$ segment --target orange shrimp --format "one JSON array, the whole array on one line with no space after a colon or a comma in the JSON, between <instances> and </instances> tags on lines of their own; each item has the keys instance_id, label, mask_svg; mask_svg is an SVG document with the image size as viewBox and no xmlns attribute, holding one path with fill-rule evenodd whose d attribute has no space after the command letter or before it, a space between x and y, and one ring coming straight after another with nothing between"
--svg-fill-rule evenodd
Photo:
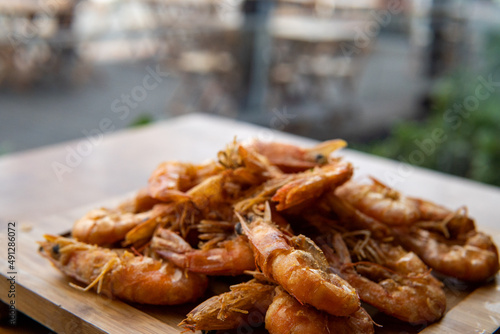
<instances>
[{"instance_id":1,"label":"orange shrimp","mask_svg":"<svg viewBox=\"0 0 500 334\"><path fill-rule=\"evenodd\" d=\"M333 192L329 192L324 196L319 204L322 207L326 207L327 214L333 213L340 222L349 229L364 230L369 230L375 238L382 239L387 238L391 238L392 232L390 228L386 225L373 218L366 215L353 207L351 204L337 196ZM337 222L328 222L326 216L315 215L315 219L318 219L322 221L327 225L337 224Z\"/></svg>"},{"instance_id":2,"label":"orange shrimp","mask_svg":"<svg viewBox=\"0 0 500 334\"><path fill-rule=\"evenodd\" d=\"M303 203L309 200L317 199L325 192L333 187L341 185L345 182L352 176L353 171L352 164L345 162L340 161L320 167L317 167L313 170L294 175L294 179L277 190L272 200L278 203L276 207L278 211L284 210Z\"/></svg>"},{"instance_id":3,"label":"orange shrimp","mask_svg":"<svg viewBox=\"0 0 500 334\"><path fill-rule=\"evenodd\" d=\"M223 170L223 167L213 161L206 163L197 165L189 163L176 161L168 161L160 164L152 174L149 179L148 184L149 193L152 197L162 201L168 201L186 197L184 193L207 178L217 174Z\"/></svg>"},{"instance_id":4,"label":"orange shrimp","mask_svg":"<svg viewBox=\"0 0 500 334\"><path fill-rule=\"evenodd\" d=\"M161 201L150 196L148 189L145 188L138 191L134 198L125 201L119 204L117 208L118 211L132 213L138 213L148 211L152 209L156 204L162 203Z\"/></svg>"},{"instance_id":5,"label":"orange shrimp","mask_svg":"<svg viewBox=\"0 0 500 334\"><path fill-rule=\"evenodd\" d=\"M413 200L404 196L398 192L375 179L371 177L373 184L360 184L352 181L347 183L336 189L335 194L352 205L361 212L388 225L397 225L410 224L416 221L420 218L419 208Z\"/></svg>"},{"instance_id":6,"label":"orange shrimp","mask_svg":"<svg viewBox=\"0 0 500 334\"><path fill-rule=\"evenodd\" d=\"M134 213L122 212L115 209L100 208L89 211L86 215L75 222L72 231L72 237L80 241L93 244L102 245L111 244L123 239L128 232L138 225L148 220L156 218L151 211L135 214Z\"/></svg>"},{"instance_id":7,"label":"orange shrimp","mask_svg":"<svg viewBox=\"0 0 500 334\"><path fill-rule=\"evenodd\" d=\"M304 171L312 168L316 166L323 165L329 162L329 157L331 153L348 145L344 140L329 140L310 148L303 148L290 144L275 142L269 142L254 140L248 143L244 144L245 147L253 150L269 159L270 163L276 166L286 173Z\"/></svg>"},{"instance_id":8,"label":"orange shrimp","mask_svg":"<svg viewBox=\"0 0 500 334\"><path fill-rule=\"evenodd\" d=\"M320 244L332 266L332 270L340 275L354 287L363 301L374 306L383 312L404 321L412 323L427 323L436 321L442 317L446 308L446 297L439 281L430 275L430 272L423 262L413 253L409 253L400 248L387 243L378 242L362 231L346 232L344 238L350 244L349 248L340 233L334 233L331 242L332 246L336 253L334 254L328 244L324 243ZM360 262L351 263L351 255L356 257ZM357 234L363 238L352 238Z\"/></svg>"},{"instance_id":9,"label":"orange shrimp","mask_svg":"<svg viewBox=\"0 0 500 334\"><path fill-rule=\"evenodd\" d=\"M228 292L209 298L189 312L186 317L179 325L185 329L210 331L211 330L224 330L235 329L246 324L251 320L254 324L256 318L264 320L264 316L273 299L275 286L276 285L266 284L253 279L249 281L231 286Z\"/></svg>"},{"instance_id":10,"label":"orange shrimp","mask_svg":"<svg viewBox=\"0 0 500 334\"><path fill-rule=\"evenodd\" d=\"M442 274L470 282L479 282L488 280L499 271L499 262L498 251L491 237L481 232L476 231L473 221L466 214L451 213L441 221L422 221L409 226L394 228L394 232L401 244L405 247L413 251L429 266Z\"/></svg>"},{"instance_id":11,"label":"orange shrimp","mask_svg":"<svg viewBox=\"0 0 500 334\"><path fill-rule=\"evenodd\" d=\"M275 296L267 311L265 321L265 326L270 334L326 334L335 333L339 334L364 333L374 333L373 323L371 318L363 308L360 308L349 316L343 317L334 316L318 310L310 306L303 305L293 297L280 287L276 287L276 296Z\"/></svg>"},{"instance_id":12,"label":"orange shrimp","mask_svg":"<svg viewBox=\"0 0 500 334\"><path fill-rule=\"evenodd\" d=\"M326 273L323 263L327 260L307 251L294 249L283 233L270 222L270 218L267 214L264 219L257 218L253 223L247 224L240 215L242 230L248 237L254 251L256 263L266 277L279 284L302 303L310 304L333 315L346 316L356 311L361 306L355 290L346 282L335 274Z\"/></svg>"},{"instance_id":13,"label":"orange shrimp","mask_svg":"<svg viewBox=\"0 0 500 334\"><path fill-rule=\"evenodd\" d=\"M157 204L150 210L145 212L137 213L124 212L117 209L100 208L89 211L86 215L75 222L72 231L72 237L79 241L92 244L101 245L109 245L127 239L127 235L133 234L138 237L136 231L146 225L150 225L155 226L176 208L170 204Z\"/></svg>"},{"instance_id":14,"label":"orange shrimp","mask_svg":"<svg viewBox=\"0 0 500 334\"><path fill-rule=\"evenodd\" d=\"M86 244L62 237L45 235L46 241L40 243L40 253L54 264L62 273L84 284L88 284L86 288L82 288L72 285L85 291L94 288L100 293L127 301L144 304L165 305L175 305L194 301L203 295L208 283L207 278L203 275L193 274L185 275L183 270L171 263L154 260L146 256L137 257L127 251L119 252Z\"/></svg>"},{"instance_id":15,"label":"orange shrimp","mask_svg":"<svg viewBox=\"0 0 500 334\"><path fill-rule=\"evenodd\" d=\"M215 248L205 249L193 249L179 236L173 232L165 229L158 231L157 236L153 239L153 243L152 247L157 254L175 264L192 272L210 275L241 275L247 270L255 270L255 262L253 252L245 236L238 236L218 243ZM157 240L162 239L163 241Z\"/></svg>"}]
</instances>

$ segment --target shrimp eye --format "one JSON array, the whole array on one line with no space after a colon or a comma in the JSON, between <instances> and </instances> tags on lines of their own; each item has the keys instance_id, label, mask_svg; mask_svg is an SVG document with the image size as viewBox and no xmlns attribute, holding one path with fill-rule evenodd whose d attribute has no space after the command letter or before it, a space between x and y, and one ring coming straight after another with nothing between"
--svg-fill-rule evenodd
<instances>
[{"instance_id":1,"label":"shrimp eye","mask_svg":"<svg viewBox=\"0 0 500 334\"><path fill-rule=\"evenodd\" d=\"M60 254L59 253L60 246L57 244L52 247L52 252L56 255Z\"/></svg>"},{"instance_id":2,"label":"shrimp eye","mask_svg":"<svg viewBox=\"0 0 500 334\"><path fill-rule=\"evenodd\" d=\"M39 252L43 252L44 250L43 246L40 246L38 250Z\"/></svg>"},{"instance_id":3,"label":"shrimp eye","mask_svg":"<svg viewBox=\"0 0 500 334\"><path fill-rule=\"evenodd\" d=\"M243 234L242 225L241 227L241 222L238 222L235 226L235 231L238 235L242 235Z\"/></svg>"},{"instance_id":4,"label":"shrimp eye","mask_svg":"<svg viewBox=\"0 0 500 334\"><path fill-rule=\"evenodd\" d=\"M317 154L315 157L315 161L319 164L325 164L327 161L326 157L322 154Z\"/></svg>"}]
</instances>

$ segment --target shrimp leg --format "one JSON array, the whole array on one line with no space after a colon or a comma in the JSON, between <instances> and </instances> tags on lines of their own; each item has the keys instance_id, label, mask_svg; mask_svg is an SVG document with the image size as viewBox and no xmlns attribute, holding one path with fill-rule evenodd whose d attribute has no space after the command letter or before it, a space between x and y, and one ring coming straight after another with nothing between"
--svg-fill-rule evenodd
<instances>
[{"instance_id":1,"label":"shrimp leg","mask_svg":"<svg viewBox=\"0 0 500 334\"><path fill-rule=\"evenodd\" d=\"M266 312L273 299L275 286L274 285L262 283L254 279L247 282L231 286L230 291L213 297L208 299L189 312L185 319L178 325L186 329L197 330L223 330L234 329L245 323L250 315L255 316L255 312L263 319Z\"/></svg>"}]
</instances>

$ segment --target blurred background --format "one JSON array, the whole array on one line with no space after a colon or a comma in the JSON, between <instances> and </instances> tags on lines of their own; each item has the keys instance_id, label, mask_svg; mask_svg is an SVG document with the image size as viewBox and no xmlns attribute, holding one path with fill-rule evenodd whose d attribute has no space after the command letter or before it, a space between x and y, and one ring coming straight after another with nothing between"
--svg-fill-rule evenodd
<instances>
[{"instance_id":1,"label":"blurred background","mask_svg":"<svg viewBox=\"0 0 500 334\"><path fill-rule=\"evenodd\" d=\"M194 112L208 113L237 119L317 139L346 138L353 148L493 184L500 183L500 109L500 1L396 0L0 0L0 155L9 154L88 135L105 116L113 121L114 131Z\"/></svg>"}]
</instances>

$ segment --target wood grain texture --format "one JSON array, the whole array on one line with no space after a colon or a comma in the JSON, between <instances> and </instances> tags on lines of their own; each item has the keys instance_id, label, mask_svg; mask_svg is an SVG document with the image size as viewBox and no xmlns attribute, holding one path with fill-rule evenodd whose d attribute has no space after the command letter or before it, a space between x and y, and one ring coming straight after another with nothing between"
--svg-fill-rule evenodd
<instances>
[{"instance_id":1,"label":"wood grain texture","mask_svg":"<svg viewBox=\"0 0 500 334\"><path fill-rule=\"evenodd\" d=\"M166 160L180 160L198 162L210 158L236 135L240 139L255 137L274 140L283 140L302 145L311 145L314 141L230 120L198 115L190 115L144 128L125 131L106 136L99 145L59 182L51 168L52 161L64 161L67 146L77 145L78 141L0 158L0 197L0 242L2 249L0 256L0 275L7 276L6 221L10 219L33 227L29 233L18 227L16 263L18 267L16 301L18 309L59 333L143 333L147 332L180 333L176 325L190 307L147 307L127 304L90 293L83 293L70 287L67 280L43 258L37 254L37 240L41 240L44 233L64 233L70 229L74 221L90 208L101 206L112 206L146 184L148 176L160 162ZM467 204L471 216L476 218L478 227L494 235L498 245L500 241L497 219L497 206L500 201L500 192L497 188L422 169L344 149L341 154L356 166L356 177L369 173L388 183L396 177L395 187L408 195L426 198L452 208ZM448 291L450 309L442 321L425 329L423 333L452 333L463 332L492 333L499 326L500 310L500 297L499 276L496 281L473 291L457 289ZM384 333L415 332L420 328L409 329L396 323L383 328ZM0 277L0 291L7 291L7 279ZM0 298L8 303L7 295L1 294Z\"/></svg>"}]
</instances>

